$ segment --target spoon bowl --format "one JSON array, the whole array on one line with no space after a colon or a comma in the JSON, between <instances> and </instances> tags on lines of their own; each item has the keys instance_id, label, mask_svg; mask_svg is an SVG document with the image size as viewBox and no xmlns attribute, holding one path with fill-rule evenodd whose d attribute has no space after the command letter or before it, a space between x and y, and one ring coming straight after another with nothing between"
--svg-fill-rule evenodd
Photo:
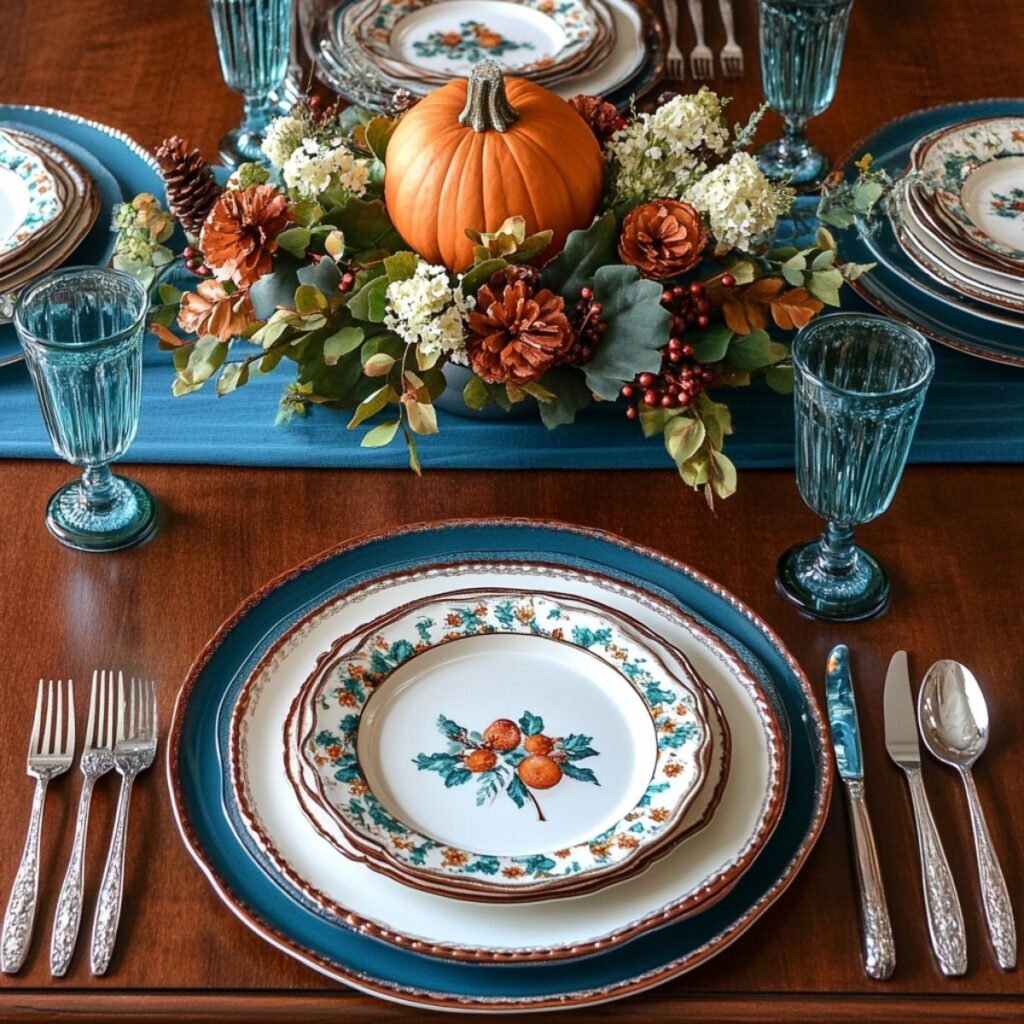
<instances>
[{"instance_id":1,"label":"spoon bowl","mask_svg":"<svg viewBox=\"0 0 1024 1024\"><path fill-rule=\"evenodd\" d=\"M919 694L918 715L922 737L930 752L938 759L956 768L969 770L985 750L989 735L989 717L987 705L980 686L972 672L960 663L952 660L941 660L934 663L927 672Z\"/></svg>"}]
</instances>

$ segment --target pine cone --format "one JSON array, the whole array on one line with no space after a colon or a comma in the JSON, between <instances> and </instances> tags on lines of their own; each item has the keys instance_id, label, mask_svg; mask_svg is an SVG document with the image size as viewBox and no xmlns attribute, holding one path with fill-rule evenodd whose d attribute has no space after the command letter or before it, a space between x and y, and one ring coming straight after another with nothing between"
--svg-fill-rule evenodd
<instances>
[{"instance_id":1,"label":"pine cone","mask_svg":"<svg viewBox=\"0 0 1024 1024\"><path fill-rule=\"evenodd\" d=\"M205 221L200 236L200 247L209 266L219 280L231 279L240 288L248 287L273 268L274 254L278 248L276 237L293 222L287 197L270 185L263 184L240 190L227 190L218 198Z\"/></svg>"},{"instance_id":2,"label":"pine cone","mask_svg":"<svg viewBox=\"0 0 1024 1024\"><path fill-rule=\"evenodd\" d=\"M570 104L588 124L597 139L599 145L603 146L615 133L628 125L628 120L620 114L615 106L599 97L580 94L569 99Z\"/></svg>"},{"instance_id":3,"label":"pine cone","mask_svg":"<svg viewBox=\"0 0 1024 1024\"><path fill-rule=\"evenodd\" d=\"M522 385L537 382L573 345L574 333L564 312L564 300L547 289L535 290L534 284L525 276L516 278L501 270L477 292L477 307L469 316L470 336L466 344L471 368L485 381Z\"/></svg>"},{"instance_id":4,"label":"pine cone","mask_svg":"<svg viewBox=\"0 0 1024 1024\"><path fill-rule=\"evenodd\" d=\"M683 274L696 266L707 243L708 237L700 212L689 203L666 199L660 199L637 207L629 213L623 221L618 250L623 263L637 267L644 276L659 280Z\"/></svg>"},{"instance_id":5,"label":"pine cone","mask_svg":"<svg viewBox=\"0 0 1024 1024\"><path fill-rule=\"evenodd\" d=\"M209 164L189 142L177 136L172 136L163 142L157 151L156 155L166 188L169 209L192 237L198 235L206 218L222 191L215 180Z\"/></svg>"}]
</instances>

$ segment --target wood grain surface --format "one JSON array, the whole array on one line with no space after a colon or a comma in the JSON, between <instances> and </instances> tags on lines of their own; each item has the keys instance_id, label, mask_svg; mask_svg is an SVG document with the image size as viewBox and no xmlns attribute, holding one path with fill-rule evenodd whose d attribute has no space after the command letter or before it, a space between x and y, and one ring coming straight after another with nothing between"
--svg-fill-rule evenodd
<instances>
[{"instance_id":1,"label":"wood grain surface","mask_svg":"<svg viewBox=\"0 0 1024 1024\"><path fill-rule=\"evenodd\" d=\"M5 817L0 833L0 900L5 902L20 853L33 789L23 767L37 677L74 675L84 716L84 684L95 666L134 666L159 678L163 725L190 661L241 600L276 574L338 541L392 525L454 516L521 515L557 518L610 530L678 557L723 583L764 616L796 654L820 691L825 654L836 641L849 643L858 690L871 804L894 921L898 966L891 982L869 982L861 972L857 906L843 801L836 799L820 843L791 888L750 932L705 967L657 991L620 1004L570 1014L576 1020L611 1021L1004 1021L1024 1019L1024 973L998 971L988 947L971 853L969 819L956 776L933 761L925 762L926 786L963 896L971 963L965 979L941 979L929 953L909 805L901 778L884 753L881 695L885 668L893 649L908 648L917 677L937 657L958 658L973 667L991 703L993 739L976 775L1020 924L1024 932L1024 748L1020 611L1024 598L1021 545L1024 466L911 468L888 515L859 534L894 577L893 609L878 621L840 628L804 620L773 592L774 562L782 550L819 529L787 472L743 472L739 492L712 516L668 468L662 472L429 472L421 481L404 472L258 470L199 467L131 467L162 503L161 532L145 549L103 556L74 553L53 542L42 524L44 502L72 471L61 463L0 462L0 622L3 626L0 786ZM70 773L52 785L47 809L38 929L28 964L18 976L0 978L0 1019L196 1021L397 1021L424 1017L337 987L262 942L217 901L174 831L161 763L139 779L133 803L125 905L118 947L108 976L93 980L82 944L66 979L51 980L47 960L50 920L70 843L80 778ZM209 149L239 115L240 103L220 82L204 4L197 0L51 0L46 5L4 3L0 36L0 99L53 105L121 127L150 148L174 130ZM932 103L1024 92L1020 56L1024 8L1010 0L977 6L951 0L922 5L856 0L837 101L810 129L814 140L834 153L884 119ZM743 116L759 99L753 5L739 3L736 18L749 69L741 83L716 83L736 96L734 114ZM116 798L114 780L106 779L95 796L86 884L95 893ZM719 19L708 4L711 43L720 42Z\"/></svg>"}]
</instances>

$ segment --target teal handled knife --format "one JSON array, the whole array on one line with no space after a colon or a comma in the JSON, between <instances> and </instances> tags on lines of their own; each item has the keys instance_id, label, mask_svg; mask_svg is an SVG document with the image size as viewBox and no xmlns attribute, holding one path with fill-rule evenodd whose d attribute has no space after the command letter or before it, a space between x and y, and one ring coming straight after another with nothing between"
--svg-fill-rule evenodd
<instances>
[{"instance_id":1,"label":"teal handled knife","mask_svg":"<svg viewBox=\"0 0 1024 1024\"><path fill-rule=\"evenodd\" d=\"M827 708L838 771L847 794L857 874L860 887L864 970L869 977L882 981L892 976L895 964L895 952L890 917L881 876L876 846L864 793L864 771L855 699L849 667L849 653L846 645L838 645L830 652L826 667Z\"/></svg>"}]
</instances>

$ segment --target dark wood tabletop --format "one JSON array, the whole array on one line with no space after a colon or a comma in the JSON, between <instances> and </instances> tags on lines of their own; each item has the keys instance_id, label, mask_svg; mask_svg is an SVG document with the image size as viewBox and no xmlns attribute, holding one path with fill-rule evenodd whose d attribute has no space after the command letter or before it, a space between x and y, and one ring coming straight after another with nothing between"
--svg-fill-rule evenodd
<instances>
[{"instance_id":1,"label":"dark wood tabletop","mask_svg":"<svg viewBox=\"0 0 1024 1024\"><path fill-rule=\"evenodd\" d=\"M943 979L929 952L912 822L905 786L883 749L882 682L891 652L906 647L917 677L935 658L957 658L972 666L990 700L992 742L976 775L1022 931L1024 927L1024 752L1021 632L1024 466L911 467L889 513L859 534L894 577L893 607L878 621L845 627L809 622L775 595L772 572L779 552L820 527L798 498L792 472L742 471L739 492L712 515L669 468L656 472L427 472L422 480L402 472L132 466L161 502L163 519L157 539L140 550L102 556L75 553L56 544L42 524L46 498L73 473L60 462L0 462L0 615L2 646L0 896L5 902L18 860L33 793L23 762L37 677L71 675L84 682L94 666L138 665L159 678L163 723L191 662L218 626L251 591L316 552L369 530L449 516L521 515L557 518L610 530L691 563L752 605L783 637L820 690L825 654L836 641L850 644L859 695L870 799L893 916L899 966L892 981L870 982L861 971L857 906L843 800L835 799L822 838L794 885L749 933L708 964L661 989L619 1004L572 1013L576 1020L711 1021L955 1021L1024 1020L1024 970L999 971L987 943L963 795L954 773L929 760L925 779L963 899L971 960L966 978ZM175 830L161 762L140 778L133 804L125 904L118 946L108 976L93 980L82 944L66 979L51 980L48 967L49 926L72 834L79 780L71 774L53 785L47 807L38 931L28 962L20 975L0 978L0 1020L374 1021L422 1018L422 1012L389 1005L336 986L259 940L221 904L189 857ZM120 127L151 148L172 131L187 134L213 156L218 135L238 121L241 103L220 81L205 5L199 0L52 0L42 5L7 2L0 27L0 100L60 107ZM1012 0L979 5L943 0L923 5L857 0L836 101L810 128L811 138L835 154L885 119L935 103L1024 93L1024 7ZM749 68L742 81L714 84L735 97L734 113L742 117L759 101L754 6L741 0L736 17ZM95 797L86 883L95 893L116 798L115 786L103 785ZM710 43L721 42L718 16L708 3Z\"/></svg>"}]
</instances>

